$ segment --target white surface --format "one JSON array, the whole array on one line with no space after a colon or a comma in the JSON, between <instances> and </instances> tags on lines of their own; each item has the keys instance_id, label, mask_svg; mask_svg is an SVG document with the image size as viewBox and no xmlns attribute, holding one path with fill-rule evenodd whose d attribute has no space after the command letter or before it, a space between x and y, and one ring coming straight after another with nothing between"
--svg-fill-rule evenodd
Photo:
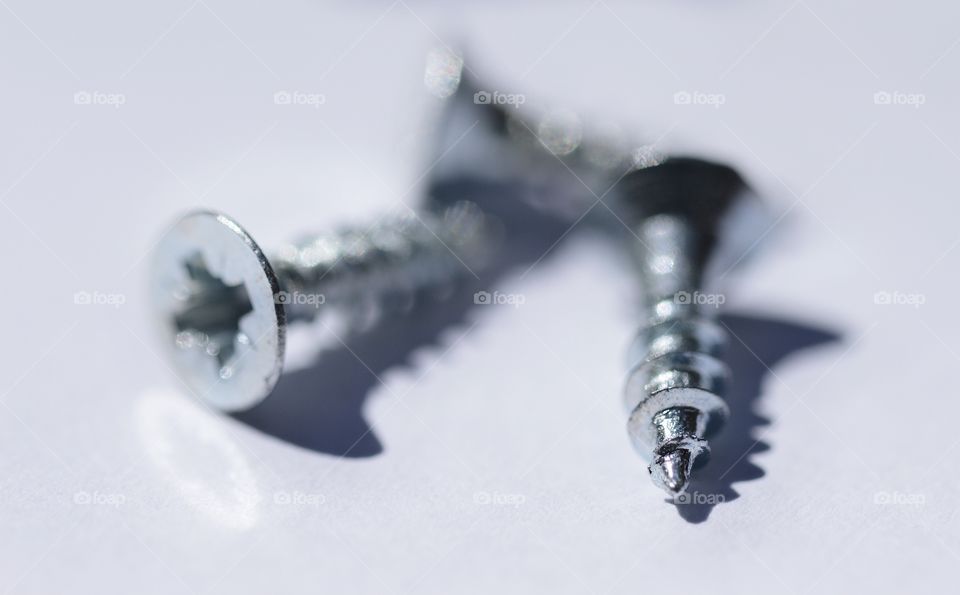
<instances>
[{"instance_id":1,"label":"white surface","mask_svg":"<svg viewBox=\"0 0 960 595\"><path fill-rule=\"evenodd\" d=\"M0 294L0 531L0 589L18 593L457 592L650 593L671 589L717 593L931 591L952 584L960 551L956 371L960 338L956 315L958 104L956 8L939 3L730 2L511 4L238 2L44 3L4 0L0 9L0 243L5 291ZM478 308L438 344L412 354L412 366L389 370L366 398L363 413L384 451L373 457L343 458L298 448L192 403L156 355L143 296L147 252L173 214L198 203L229 211L267 245L298 231L367 215L395 205L422 173L423 128L437 104L422 87L423 56L438 38L468 43L482 72L496 74L502 90L527 93L531 104L561 104L636 126L667 149L697 151L735 162L765 195L789 214L771 234L779 239L731 287L727 307L841 334L840 340L794 352L763 377L755 412L772 420L738 439L770 445L737 463L764 470L760 478L737 482L703 522L689 523L653 488L625 436L619 402L625 349L634 328L632 278L600 238L576 235L528 273L506 278L496 289L525 295L523 308ZM276 90L324 94L320 108L272 103ZM876 291L923 294L922 307L874 304ZM674 104L677 91L724 94L721 107ZM121 307L74 304L78 290L125 296ZM122 106L74 104L77 91L124 94ZM922 106L874 104L877 91L924 94Z\"/></svg>"}]
</instances>

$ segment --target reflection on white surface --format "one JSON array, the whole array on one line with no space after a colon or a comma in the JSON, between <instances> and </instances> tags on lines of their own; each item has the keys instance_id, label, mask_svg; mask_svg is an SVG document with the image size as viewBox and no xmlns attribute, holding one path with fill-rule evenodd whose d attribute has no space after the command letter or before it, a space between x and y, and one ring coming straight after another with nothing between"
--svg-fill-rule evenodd
<instances>
[{"instance_id":1,"label":"reflection on white surface","mask_svg":"<svg viewBox=\"0 0 960 595\"><path fill-rule=\"evenodd\" d=\"M236 529L249 529L258 522L261 497L254 474L237 445L222 426L223 421L197 403L172 390L150 389L141 396L137 406L136 419L138 432L148 457L189 505L219 525Z\"/></svg>"}]
</instances>

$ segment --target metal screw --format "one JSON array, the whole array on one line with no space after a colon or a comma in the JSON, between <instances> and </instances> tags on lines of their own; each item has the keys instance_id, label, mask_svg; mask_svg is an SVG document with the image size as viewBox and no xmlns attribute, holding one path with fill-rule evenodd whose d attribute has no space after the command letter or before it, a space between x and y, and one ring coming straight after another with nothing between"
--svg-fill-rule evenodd
<instances>
[{"instance_id":1,"label":"metal screw","mask_svg":"<svg viewBox=\"0 0 960 595\"><path fill-rule=\"evenodd\" d=\"M723 300L713 289L717 278L742 258L762 232L767 212L736 171L726 166L690 158L672 158L657 166L630 172L618 186L618 197L634 236L633 246L644 291L643 305L646 319L631 350L631 368L625 388L625 402L630 415L627 428L636 448L650 460L649 470L653 482L675 497L685 492L693 468L706 462L709 452L708 439L720 429L729 411L722 397L729 377L727 366L718 358L727 335L713 318Z\"/></svg>"},{"instance_id":2,"label":"metal screw","mask_svg":"<svg viewBox=\"0 0 960 595\"><path fill-rule=\"evenodd\" d=\"M178 372L201 397L220 409L234 411L253 407L270 393L282 373L287 324L333 314L355 326L369 324L384 311L404 309L425 288L450 288L453 281L483 264L497 243L494 231L500 228L500 214L510 216L513 201L535 195L522 187L544 169L542 149L532 151L503 129L504 112L495 106L474 104L472 83L460 80L460 62L450 55L453 70L442 69L454 94L446 103L438 126L437 159L433 162L426 205L416 215L382 223L366 231L355 229L320 235L283 247L268 259L245 229L223 213L197 212L186 215L163 237L156 250L151 292L167 350ZM449 198L468 186L485 189L482 212L476 203ZM548 188L555 199L561 186L534 179L536 188ZM493 175L499 186L490 192L487 175ZM580 192L567 192L570 201L582 200ZM535 161L522 163L525 154ZM470 141L459 142L472 132Z\"/></svg>"},{"instance_id":3,"label":"metal screw","mask_svg":"<svg viewBox=\"0 0 960 595\"><path fill-rule=\"evenodd\" d=\"M729 412L722 397L730 374L720 357L727 336L713 317L719 304L718 294L706 294L718 274L733 266L763 230L766 213L740 176L730 167L694 159L667 158L649 145L630 151L625 144L581 137L577 122L571 127L545 119L526 121L512 110L475 105L469 100L481 87L465 76L446 115L450 120L459 116L461 130L471 120L485 118L495 124L482 127L480 145L492 148L488 167L470 174L487 179L518 180L527 186L529 196L546 198L538 203L555 215L572 220L592 209L590 196L602 198L612 188L609 211L617 217L594 216L594 222L620 227L625 219L634 234L627 238L632 242L644 291L645 322L631 349L631 369L625 389L629 433L637 450L651 462L648 469L654 482L674 497L686 491L692 469L705 463L709 455L708 438L720 430ZM468 155L452 163L471 163ZM457 127L447 126L450 135Z\"/></svg>"},{"instance_id":4,"label":"metal screw","mask_svg":"<svg viewBox=\"0 0 960 595\"><path fill-rule=\"evenodd\" d=\"M287 327L291 322L312 320L320 316L341 315L352 321L370 322L386 310L404 308L425 289L441 289L483 263L491 237L491 224L472 202L461 202L444 208L426 209L377 224L369 229L349 229L314 236L283 247L269 259L243 227L224 214L206 211L193 212L181 218L157 245L153 270L151 293L166 348L178 372L201 397L220 409L232 411L253 407L271 392L282 371Z\"/></svg>"},{"instance_id":5,"label":"metal screw","mask_svg":"<svg viewBox=\"0 0 960 595\"><path fill-rule=\"evenodd\" d=\"M488 167L481 170L468 165L470 175L486 179L518 181L528 189L526 196L545 197L536 204L562 219L577 220L592 209L593 199L611 193L610 218L601 211L592 222L620 227L627 222L644 292L645 322L631 349L631 368L624 394L629 414L628 431L637 450L651 462L648 468L653 482L675 497L686 491L692 469L705 463L709 455L708 439L720 429L729 413L723 397L730 372L720 358L727 334L713 318L721 301L716 294L709 294L716 277L730 269L754 243L767 220L767 213L739 175L729 167L696 159L668 158L649 145L630 150L626 144L581 136L577 121L525 120L516 111L476 105L470 100L481 87L464 76L447 112L448 119L460 121L460 130L470 121L483 118L494 123L483 127L478 145L489 147ZM471 164L469 154L451 162ZM449 135L458 127L446 126Z\"/></svg>"}]
</instances>

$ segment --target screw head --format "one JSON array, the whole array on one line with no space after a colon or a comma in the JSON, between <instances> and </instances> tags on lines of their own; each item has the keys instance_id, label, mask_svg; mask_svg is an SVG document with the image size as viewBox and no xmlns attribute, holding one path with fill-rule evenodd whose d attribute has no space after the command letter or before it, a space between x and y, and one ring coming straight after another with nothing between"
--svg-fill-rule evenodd
<instances>
[{"instance_id":1,"label":"screw head","mask_svg":"<svg viewBox=\"0 0 960 595\"><path fill-rule=\"evenodd\" d=\"M164 346L176 373L201 399L222 410L233 411L249 408L261 401L272 391L282 370L285 344L286 312L277 297L280 292L279 280L259 246L241 226L224 214L210 211L190 212L178 220L159 242L155 251L150 289L152 304Z\"/></svg>"}]
</instances>

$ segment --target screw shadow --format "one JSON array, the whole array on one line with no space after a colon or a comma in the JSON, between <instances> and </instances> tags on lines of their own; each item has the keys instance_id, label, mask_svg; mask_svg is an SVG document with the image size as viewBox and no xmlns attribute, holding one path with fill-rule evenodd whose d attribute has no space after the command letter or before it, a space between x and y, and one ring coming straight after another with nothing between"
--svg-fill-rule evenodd
<instances>
[{"instance_id":1,"label":"screw shadow","mask_svg":"<svg viewBox=\"0 0 960 595\"><path fill-rule=\"evenodd\" d=\"M752 455L769 450L771 445L758 437L759 429L769 425L771 421L757 413L756 404L762 393L762 384L771 369L795 352L835 342L841 339L841 335L833 331L779 318L756 317L737 314L721 315L720 320L731 334L725 357L733 376L726 400L730 409L730 417L725 428L711 442L711 461L698 474L685 501L676 503L677 511L683 519L694 524L704 522L716 505L737 499L740 494L732 487L736 483L756 480L764 476L765 471L749 459Z\"/></svg>"},{"instance_id":2,"label":"screw shadow","mask_svg":"<svg viewBox=\"0 0 960 595\"><path fill-rule=\"evenodd\" d=\"M474 294L481 290L491 291L498 279L514 268L535 262L563 237L569 226L569 220L530 205L543 204L541 187L487 182L459 180L445 184L433 184L429 203L437 207L459 200L472 200L501 223L496 235L501 245L484 268L476 271L479 279L467 274L441 298L435 293L418 295L412 310L398 315L385 314L370 329L339 336L344 344L321 353L313 364L305 368L284 373L270 396L255 407L232 415L239 421L284 441L317 452L347 458L373 457L381 453L385 448L362 413L368 397L386 370L407 365L410 354L419 348L438 344L444 334L454 327L465 326L474 307Z\"/></svg>"},{"instance_id":3,"label":"screw shadow","mask_svg":"<svg viewBox=\"0 0 960 595\"><path fill-rule=\"evenodd\" d=\"M408 355L421 346L435 344L444 331L463 322L466 316L465 297L458 293L427 307L419 307L398 317L386 316L369 331L342 336L345 345L322 352L312 366L283 374L273 392L266 400L250 410L234 414L235 418L274 437L313 451L348 458L374 457L383 451L383 445L363 414L368 394L380 384L378 379L386 370L407 364Z\"/></svg>"}]
</instances>

